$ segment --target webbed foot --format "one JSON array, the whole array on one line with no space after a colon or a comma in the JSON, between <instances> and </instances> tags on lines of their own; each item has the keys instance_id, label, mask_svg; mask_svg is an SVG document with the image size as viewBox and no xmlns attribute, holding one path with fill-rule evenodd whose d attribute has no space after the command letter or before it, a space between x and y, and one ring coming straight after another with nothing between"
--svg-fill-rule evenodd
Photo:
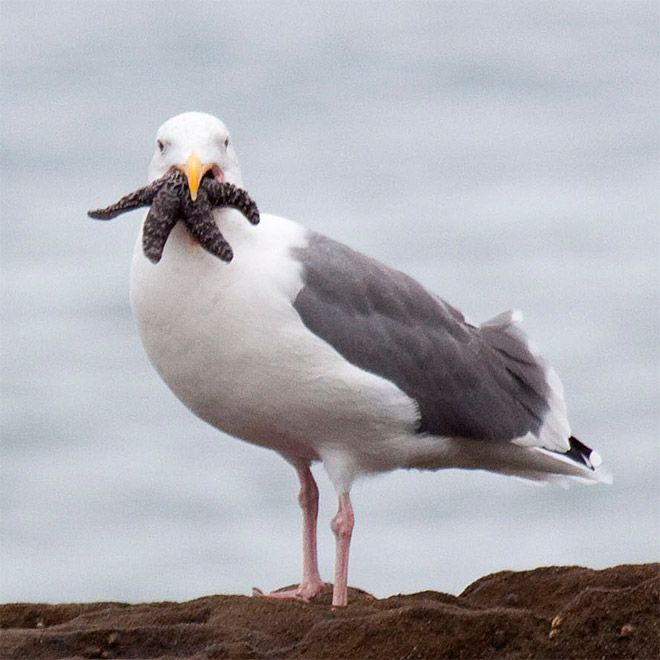
<instances>
[{"instance_id":1,"label":"webbed foot","mask_svg":"<svg viewBox=\"0 0 660 660\"><path fill-rule=\"evenodd\" d=\"M285 600L299 600L305 602L309 602L314 599L322 593L326 586L324 582L320 581L309 581L311 582L301 583L298 587L284 590L265 593L257 588L253 588L252 592L252 596Z\"/></svg>"}]
</instances>

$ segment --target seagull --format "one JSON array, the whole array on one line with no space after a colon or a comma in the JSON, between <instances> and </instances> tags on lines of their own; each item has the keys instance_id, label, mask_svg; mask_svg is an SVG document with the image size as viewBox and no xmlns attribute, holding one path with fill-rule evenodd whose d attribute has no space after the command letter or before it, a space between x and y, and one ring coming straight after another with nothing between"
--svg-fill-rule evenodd
<instances>
[{"instance_id":1,"label":"seagull","mask_svg":"<svg viewBox=\"0 0 660 660\"><path fill-rule=\"evenodd\" d=\"M233 208L214 209L214 220L234 251L234 259L228 264L205 251L190 237L182 221L173 228L158 265L145 258L140 234L133 254L129 299L148 358L172 392L198 417L227 434L278 453L297 471L303 526L303 571L299 587L260 595L311 601L324 589L317 562L318 489L310 466L321 461L336 492L339 507L331 522L336 544L332 606L347 606L349 551L354 524L350 490L357 477L399 469L478 469L540 481L567 479L609 482L598 454L571 435L561 381L521 330L519 312L506 312L480 325L469 322L463 314L410 277L325 236L282 217L262 213L260 225L252 226ZM231 135L223 122L207 113L187 112L169 119L159 128L148 175L151 182L177 166L186 176L193 200L205 175L243 188L241 171Z\"/></svg>"}]
</instances>

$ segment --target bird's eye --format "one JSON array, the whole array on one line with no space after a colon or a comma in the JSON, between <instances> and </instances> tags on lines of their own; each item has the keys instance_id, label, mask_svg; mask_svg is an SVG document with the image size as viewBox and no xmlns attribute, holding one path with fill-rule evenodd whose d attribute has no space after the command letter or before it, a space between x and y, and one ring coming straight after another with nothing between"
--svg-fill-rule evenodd
<instances>
[{"instance_id":1,"label":"bird's eye","mask_svg":"<svg viewBox=\"0 0 660 660\"><path fill-rule=\"evenodd\" d=\"M230 140L228 135L224 140L224 144L225 148L228 148Z\"/></svg>"},{"instance_id":2,"label":"bird's eye","mask_svg":"<svg viewBox=\"0 0 660 660\"><path fill-rule=\"evenodd\" d=\"M157 141L157 146L158 150L162 153L165 149L165 145L164 142L159 139Z\"/></svg>"}]
</instances>

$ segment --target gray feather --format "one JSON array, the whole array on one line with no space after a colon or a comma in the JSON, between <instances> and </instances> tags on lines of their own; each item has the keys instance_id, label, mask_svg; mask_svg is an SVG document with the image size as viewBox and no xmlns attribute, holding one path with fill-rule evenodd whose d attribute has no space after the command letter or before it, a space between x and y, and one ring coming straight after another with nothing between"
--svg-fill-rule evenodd
<instances>
[{"instance_id":1,"label":"gray feather","mask_svg":"<svg viewBox=\"0 0 660 660\"><path fill-rule=\"evenodd\" d=\"M304 285L293 303L306 327L330 344L348 361L365 370L390 380L417 403L420 411L419 431L435 435L478 439L509 440L531 432L537 434L549 409L547 402L549 391L542 362L528 350L523 334L509 323L495 323L479 328L467 323L460 312L426 290L413 279L326 237L310 232L308 245L294 249L294 256L302 262Z\"/></svg>"}]
</instances>

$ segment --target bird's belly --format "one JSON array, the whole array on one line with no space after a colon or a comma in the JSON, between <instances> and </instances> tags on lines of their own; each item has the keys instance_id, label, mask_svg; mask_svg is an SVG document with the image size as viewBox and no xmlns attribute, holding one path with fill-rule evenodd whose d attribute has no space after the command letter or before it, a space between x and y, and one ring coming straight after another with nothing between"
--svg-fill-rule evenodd
<instances>
[{"instance_id":1,"label":"bird's belly","mask_svg":"<svg viewBox=\"0 0 660 660\"><path fill-rule=\"evenodd\" d=\"M291 419L295 414L296 384L273 352L268 363L264 363L258 350L250 353L251 338L244 337L244 341L235 342L233 332L215 323L216 336L212 337L187 323L181 322L170 328L186 337L183 348L175 335L157 331L151 326L141 328L142 341L151 361L165 382L177 397L196 415L220 430L250 442L311 459L319 458L310 442L298 442L299 433L295 433L291 425Z\"/></svg>"},{"instance_id":2,"label":"bird's belly","mask_svg":"<svg viewBox=\"0 0 660 660\"><path fill-rule=\"evenodd\" d=\"M390 382L354 367L304 326L292 304L292 293L265 272L232 277L228 266L211 257L179 269L176 261L163 259L156 267L136 253L131 280L131 301L146 353L166 384L192 412L219 429L253 443L268 447L289 456L317 459L330 447L351 447L352 452L365 453L363 464L380 453L380 446L395 434L408 434L417 422L417 412L411 400Z\"/></svg>"}]
</instances>

